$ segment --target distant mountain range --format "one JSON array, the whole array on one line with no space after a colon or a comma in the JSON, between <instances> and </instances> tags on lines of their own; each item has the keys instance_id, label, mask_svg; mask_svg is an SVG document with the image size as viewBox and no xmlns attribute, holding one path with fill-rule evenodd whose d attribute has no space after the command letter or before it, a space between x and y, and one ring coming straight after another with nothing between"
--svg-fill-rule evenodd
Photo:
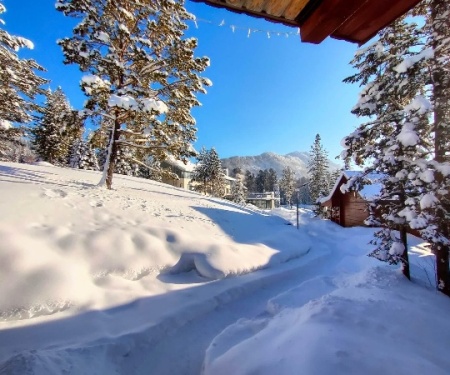
<instances>
[{"instance_id":1,"label":"distant mountain range","mask_svg":"<svg viewBox=\"0 0 450 375\"><path fill-rule=\"evenodd\" d=\"M273 168L280 178L282 175L282 170L288 166L292 168L296 174L297 179L307 175L307 168L309 156L309 152L305 152L295 151L297 152L292 152L285 155L281 155L271 152L266 152L256 156L235 156L228 158L221 159L222 165L224 168L228 168L230 172L235 168L239 167L244 171L249 171L255 174L260 170ZM339 168L339 165L330 160L330 169L334 170Z\"/></svg>"}]
</instances>

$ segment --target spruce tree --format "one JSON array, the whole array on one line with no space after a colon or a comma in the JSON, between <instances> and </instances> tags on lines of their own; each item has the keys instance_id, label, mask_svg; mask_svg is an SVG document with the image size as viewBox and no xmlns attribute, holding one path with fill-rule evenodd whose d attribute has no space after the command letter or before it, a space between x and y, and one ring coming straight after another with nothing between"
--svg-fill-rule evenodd
<instances>
[{"instance_id":1,"label":"spruce tree","mask_svg":"<svg viewBox=\"0 0 450 375\"><path fill-rule=\"evenodd\" d=\"M226 189L225 188L225 184L226 184L224 171L218 154L214 147L210 151L209 164L210 162L211 186L211 191L213 196L220 197L224 197Z\"/></svg>"},{"instance_id":2,"label":"spruce tree","mask_svg":"<svg viewBox=\"0 0 450 375\"><path fill-rule=\"evenodd\" d=\"M431 122L429 132L432 137L432 144L430 148L431 157L421 159L416 162L421 170L412 177L414 183L420 187L420 191L408 213L408 218L411 228L420 229L422 238L430 242L436 258L436 280L438 290L450 296L449 254L450 248L450 236L448 223L450 219L450 201L448 192L450 191L450 166L448 154L450 147L450 7L449 1L437 0L428 0L423 2L416 9L416 13L425 16L426 21L421 30L421 41L425 41L414 58L406 56L398 67L398 71L407 74L421 85L416 97L407 108L411 118L416 118L416 114L425 113Z\"/></svg>"},{"instance_id":3,"label":"spruce tree","mask_svg":"<svg viewBox=\"0 0 450 375\"><path fill-rule=\"evenodd\" d=\"M72 147L71 152L69 164L72 168L88 170L93 170L97 171L100 169L98 163L97 157L94 150L92 148L90 143L85 141L80 138L76 141L74 143Z\"/></svg>"},{"instance_id":4,"label":"spruce tree","mask_svg":"<svg viewBox=\"0 0 450 375\"><path fill-rule=\"evenodd\" d=\"M65 95L60 87L54 91L48 90L46 93L46 101L42 107L38 111L39 114L34 126L31 130L32 138L32 143L36 152L41 159L57 165L63 165L67 164L70 157L71 148L76 140L81 137L83 131L82 122L77 112L72 109Z\"/></svg>"},{"instance_id":5,"label":"spruce tree","mask_svg":"<svg viewBox=\"0 0 450 375\"><path fill-rule=\"evenodd\" d=\"M309 155L308 165L309 183L309 189L311 198L314 204L320 196L327 195L329 191L328 161L327 154L321 143L321 138L319 134L317 134L314 143L311 147Z\"/></svg>"},{"instance_id":6,"label":"spruce tree","mask_svg":"<svg viewBox=\"0 0 450 375\"><path fill-rule=\"evenodd\" d=\"M256 179L254 174L247 170L245 173L244 182L244 184L246 188L248 193L256 192L256 183L255 179Z\"/></svg>"},{"instance_id":7,"label":"spruce tree","mask_svg":"<svg viewBox=\"0 0 450 375\"><path fill-rule=\"evenodd\" d=\"M17 161L15 159L14 150L18 147L22 146L22 138L24 134L24 128L13 127L9 121L0 119L0 161Z\"/></svg>"},{"instance_id":8,"label":"spruce tree","mask_svg":"<svg viewBox=\"0 0 450 375\"><path fill-rule=\"evenodd\" d=\"M278 180L276 172L273 168L269 168L269 170L267 170L265 187L265 191L274 192L276 187L278 184Z\"/></svg>"},{"instance_id":9,"label":"spruce tree","mask_svg":"<svg viewBox=\"0 0 450 375\"><path fill-rule=\"evenodd\" d=\"M431 62L433 91L432 96L434 122L433 127L435 137L434 148L434 162L432 166L435 173L435 184L432 185L429 193L435 200L431 205L427 205L426 209L432 218L428 222L428 229L422 232L425 238L431 242L436 258L437 284L438 290L450 296L449 254L450 250L450 230L449 226L450 218L450 163L448 152L450 148L450 3L445 0L433 0L431 3L428 23L430 30L426 48L432 48L434 52Z\"/></svg>"},{"instance_id":10,"label":"spruce tree","mask_svg":"<svg viewBox=\"0 0 450 375\"><path fill-rule=\"evenodd\" d=\"M415 111L413 116L406 110L416 96L420 87L415 80L406 73L399 71L398 67L405 55L413 58L417 54L416 49L420 42L420 34L417 30L417 25L403 17L381 31L377 42L359 51L352 62L358 73L345 79L344 82L359 83L363 88L358 102L351 112L360 117L368 116L374 119L359 126L353 133L344 139L343 144L346 148L342 155L345 160L353 159L355 163L363 168L361 175L350 181L347 187L357 188L366 183L365 178L376 179L381 188L380 194L371 202L370 213L367 224L384 227L376 232L372 243L376 246L371 255L381 260L393 263L401 263L404 275L410 278L409 269L407 235L409 213L420 188L413 181L418 172L417 162L427 157L429 146L429 129L426 111Z\"/></svg>"},{"instance_id":11,"label":"spruce tree","mask_svg":"<svg viewBox=\"0 0 450 375\"><path fill-rule=\"evenodd\" d=\"M77 63L82 71L90 73L82 78L81 88L87 96L86 110L89 115L106 117L110 119L108 150L103 177L100 184L105 184L110 190L119 148L123 145L145 151L161 148L177 158L185 159L196 154L190 146L195 139L195 121L191 114L191 109L200 104L195 95L199 92L205 93L204 86L210 85L210 81L199 76L209 64L209 59L193 57L197 42L194 38L182 38L187 27L186 22L194 18L183 7L183 0L59 0L56 7L67 16L81 18L81 22L74 28L72 37L58 41L63 50L66 64Z\"/></svg>"},{"instance_id":12,"label":"spruce tree","mask_svg":"<svg viewBox=\"0 0 450 375\"><path fill-rule=\"evenodd\" d=\"M6 30L0 28L0 101L0 120L5 120L11 123L26 123L31 121L33 112L39 107L34 101L36 95L44 93L41 86L48 81L38 76L35 71L41 72L45 69L31 59L23 59L19 57L18 52L21 48L26 47L31 49L34 47L32 42L22 37L10 35ZM2 0L0 0L0 15L6 11L5 7ZM0 26L5 23L0 19Z\"/></svg>"},{"instance_id":13,"label":"spruce tree","mask_svg":"<svg viewBox=\"0 0 450 375\"><path fill-rule=\"evenodd\" d=\"M284 196L286 200L286 202L290 207L292 204L292 197L295 191L295 172L289 167L287 167L283 169L282 173L282 177L280 181L280 189Z\"/></svg>"},{"instance_id":14,"label":"spruce tree","mask_svg":"<svg viewBox=\"0 0 450 375\"><path fill-rule=\"evenodd\" d=\"M237 173L235 176L235 181L232 187L231 196L232 194L232 200L238 204L244 205L246 202L246 191L243 180L244 180L244 177L242 173Z\"/></svg>"},{"instance_id":15,"label":"spruce tree","mask_svg":"<svg viewBox=\"0 0 450 375\"><path fill-rule=\"evenodd\" d=\"M208 192L208 185L210 177L209 168L209 153L204 146L200 151L197 155L197 163L192 175L192 182L199 182L205 196Z\"/></svg>"},{"instance_id":16,"label":"spruce tree","mask_svg":"<svg viewBox=\"0 0 450 375\"><path fill-rule=\"evenodd\" d=\"M261 193L266 191L265 189L267 177L267 170L259 170L255 180L256 190L257 192Z\"/></svg>"},{"instance_id":17,"label":"spruce tree","mask_svg":"<svg viewBox=\"0 0 450 375\"><path fill-rule=\"evenodd\" d=\"M193 172L192 180L201 183L204 194L210 194L217 197L223 197L225 194L225 177L218 153L214 148L207 150L203 147L197 157L198 162Z\"/></svg>"}]
</instances>

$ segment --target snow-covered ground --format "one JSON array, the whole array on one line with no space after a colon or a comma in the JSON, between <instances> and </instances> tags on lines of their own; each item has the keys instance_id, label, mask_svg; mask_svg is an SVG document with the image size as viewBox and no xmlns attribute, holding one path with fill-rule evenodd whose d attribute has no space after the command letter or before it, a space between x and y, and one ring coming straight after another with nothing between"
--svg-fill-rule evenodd
<instances>
[{"instance_id":1,"label":"snow-covered ground","mask_svg":"<svg viewBox=\"0 0 450 375\"><path fill-rule=\"evenodd\" d=\"M0 164L0 374L200 374L273 374L326 374L393 373L397 374L450 373L450 360L446 354L450 341L450 324L447 318L450 300L433 291L432 257L418 239L411 237L414 284L405 281L397 270L365 256L373 230L366 228L342 228L330 222L313 218L309 210L301 210L299 231L293 226L296 212L283 209L262 213L224 201L155 182L124 176L115 176L113 191L96 188L100 173L59 168L48 165Z\"/></svg>"}]
</instances>

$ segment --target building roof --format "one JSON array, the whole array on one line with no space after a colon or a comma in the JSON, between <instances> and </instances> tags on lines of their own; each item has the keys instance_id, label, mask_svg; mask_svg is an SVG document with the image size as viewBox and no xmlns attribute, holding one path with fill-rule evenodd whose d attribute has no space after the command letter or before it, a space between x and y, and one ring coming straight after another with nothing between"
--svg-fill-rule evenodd
<instances>
[{"instance_id":1,"label":"building roof","mask_svg":"<svg viewBox=\"0 0 450 375\"><path fill-rule=\"evenodd\" d=\"M316 44L320 43L329 36L334 38L362 44L374 36L377 32L385 27L414 7L421 0L192 0L196 2L202 2L216 7L225 8L231 11L265 19L273 22L295 27L299 27L302 41Z\"/></svg>"},{"instance_id":2,"label":"building roof","mask_svg":"<svg viewBox=\"0 0 450 375\"><path fill-rule=\"evenodd\" d=\"M170 165L171 165L177 168L182 171L187 172L193 172L196 166L195 164L189 161L185 164L183 161L175 159L174 157L170 155L164 161Z\"/></svg>"},{"instance_id":3,"label":"building roof","mask_svg":"<svg viewBox=\"0 0 450 375\"><path fill-rule=\"evenodd\" d=\"M364 176L364 180L368 183L362 187L362 189L358 191L359 195L364 199L368 201L372 200L380 194L382 186L379 182L381 176L380 174L372 173ZM332 198L335 193L338 186L343 194L346 188L345 184L339 185L343 177L348 181L353 178L361 177L362 173L361 171L351 171L347 170L342 172L340 176L337 178L333 188L327 196L319 199L319 202L323 204L324 203Z\"/></svg>"}]
</instances>

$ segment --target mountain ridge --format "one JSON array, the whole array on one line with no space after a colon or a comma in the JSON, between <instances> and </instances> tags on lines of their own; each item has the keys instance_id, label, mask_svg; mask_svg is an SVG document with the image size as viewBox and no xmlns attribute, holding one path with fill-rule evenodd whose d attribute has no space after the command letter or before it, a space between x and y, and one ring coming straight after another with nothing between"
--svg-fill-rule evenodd
<instances>
[{"instance_id":1,"label":"mountain ridge","mask_svg":"<svg viewBox=\"0 0 450 375\"><path fill-rule=\"evenodd\" d=\"M283 169L289 166L294 170L297 178L308 176L308 166L309 152L303 151L294 151L283 155L268 151L258 155L250 156L234 156L221 159L222 166L231 172L235 168L240 168L244 171L249 171L252 173L257 174L259 170L269 169L271 168L275 170L279 178L281 177ZM339 169L339 165L329 159L330 170Z\"/></svg>"}]
</instances>

